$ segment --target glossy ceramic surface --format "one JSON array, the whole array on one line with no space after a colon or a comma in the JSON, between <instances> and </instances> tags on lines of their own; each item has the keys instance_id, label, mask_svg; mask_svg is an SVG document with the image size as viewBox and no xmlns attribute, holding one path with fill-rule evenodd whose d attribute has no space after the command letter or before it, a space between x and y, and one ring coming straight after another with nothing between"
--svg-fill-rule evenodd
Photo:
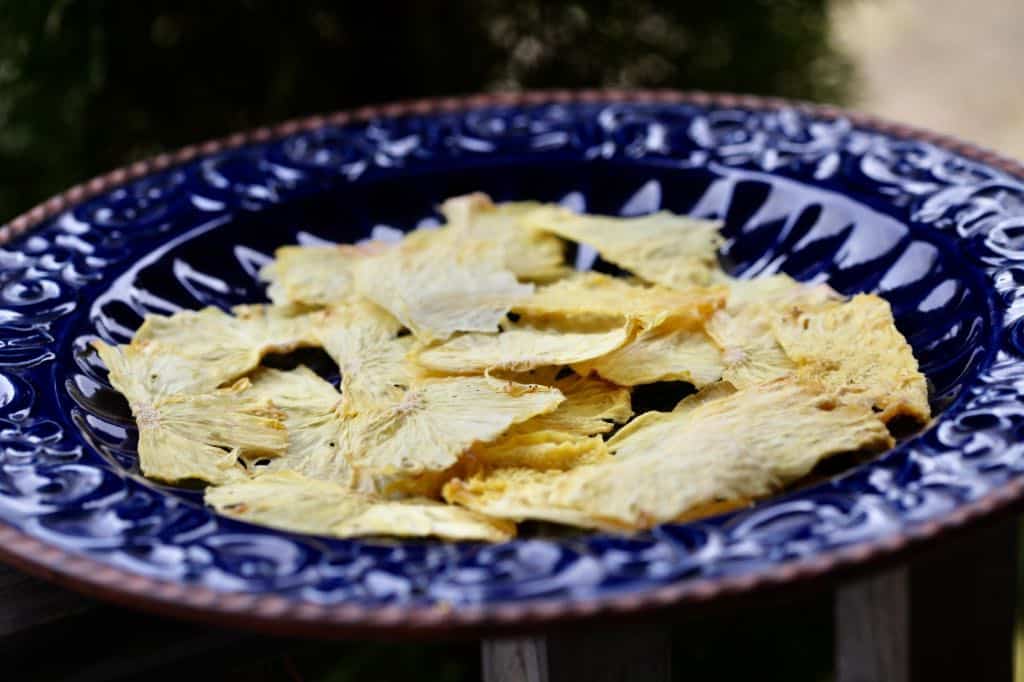
<instances>
[{"instance_id":1,"label":"glossy ceramic surface","mask_svg":"<svg viewBox=\"0 0 1024 682\"><path fill-rule=\"evenodd\" d=\"M16 229L39 223L0 250L0 487L1 551L25 565L66 574L80 587L193 615L259 613L248 625L305 623L305 631L429 630L450 625L486 625L599 613L604 607L632 610L757 586L767 575L790 575L896 548L952 519L963 520L987 500L1013 501L1020 493L1024 454L1021 440L1024 336L1024 184L1008 162L986 164L929 142L855 123L833 112L734 100L679 96L560 96L545 104L543 95L518 102L474 101L378 110L333 124L316 121L281 137L217 150L128 182L123 175L72 195L11 225ZM277 245L388 236L438 218L434 207L446 196L479 188L499 199L534 198L600 213L632 215L663 209L726 220L724 258L734 272L748 275L784 271L802 280L826 281L842 292L875 291L887 298L933 386L937 421L877 461L739 513L689 524L667 525L634 537L584 534L558 539L525 538L495 546L430 542L342 541L277 532L219 517L202 506L198 494L155 484L137 474L134 427L123 400L106 385L104 370L85 344L95 336L124 343L146 313L263 300L255 272Z\"/></svg>"}]
</instances>

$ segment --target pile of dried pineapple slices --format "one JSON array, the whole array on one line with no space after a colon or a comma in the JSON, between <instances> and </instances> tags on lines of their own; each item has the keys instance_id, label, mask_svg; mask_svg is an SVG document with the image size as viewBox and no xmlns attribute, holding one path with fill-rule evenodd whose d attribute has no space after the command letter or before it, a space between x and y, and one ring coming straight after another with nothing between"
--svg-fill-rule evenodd
<instances>
[{"instance_id":1,"label":"pile of dried pineapple slices","mask_svg":"<svg viewBox=\"0 0 1024 682\"><path fill-rule=\"evenodd\" d=\"M559 207L526 202L495 204L482 193L448 199L442 206L445 226L413 231L396 243L281 248L262 272L272 304L239 306L229 314L214 308L148 317L128 346L95 343L115 388L125 395L138 422L140 467L146 476L170 483L196 479L207 483L205 501L226 515L288 530L335 536L435 536L448 539L500 541L515 535L516 521L539 520L612 531L631 531L719 510L771 494L807 475L818 462L836 453L884 450L894 443L886 424L898 416L922 423L930 418L925 380L885 301L870 294L844 300L827 287L803 285L781 274L741 282L718 268L719 224L663 212L634 219L579 215ZM340 390L304 366L287 372L260 365L265 355L321 347L341 369ZM633 414L632 387L666 381L687 381L697 389L670 411ZM630 277L574 271L564 263L567 240L590 246Z\"/></svg>"}]
</instances>

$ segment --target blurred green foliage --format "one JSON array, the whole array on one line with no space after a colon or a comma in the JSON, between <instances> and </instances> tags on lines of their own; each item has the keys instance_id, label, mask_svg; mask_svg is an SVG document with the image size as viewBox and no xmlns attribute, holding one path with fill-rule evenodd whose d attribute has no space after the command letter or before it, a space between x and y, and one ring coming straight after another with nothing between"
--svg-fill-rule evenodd
<instances>
[{"instance_id":1,"label":"blurred green foliage","mask_svg":"<svg viewBox=\"0 0 1024 682\"><path fill-rule=\"evenodd\" d=\"M765 93L816 100L841 101L851 76L849 64L829 43L828 0L717 0L710 2L631 0L586 0L575 2L472 0L391 0L384 2L201 0L118 2L111 0L0 0L0 209L5 219L71 184L140 157L229 132L296 116L399 98L502 89L601 86L649 86Z\"/></svg>"}]
</instances>

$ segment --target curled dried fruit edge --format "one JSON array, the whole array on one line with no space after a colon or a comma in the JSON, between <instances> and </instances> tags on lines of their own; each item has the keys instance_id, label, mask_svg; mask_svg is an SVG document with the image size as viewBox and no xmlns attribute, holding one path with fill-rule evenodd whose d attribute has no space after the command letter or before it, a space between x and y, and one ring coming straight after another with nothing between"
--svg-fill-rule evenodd
<instances>
[{"instance_id":1,"label":"curled dried fruit edge","mask_svg":"<svg viewBox=\"0 0 1024 682\"><path fill-rule=\"evenodd\" d=\"M203 482L207 504L226 516L281 529L337 537L387 536L494 542L510 539L524 520L625 533L747 506L802 480L822 461L839 453L884 451L895 443L887 425L897 419L924 424L931 418L926 380L885 299L868 293L845 299L824 285L810 286L782 274L736 279L719 267L720 222L662 212L633 219L579 214L559 206L530 202L496 203L482 193L450 198L439 207L446 222L438 228L413 230L397 241L351 245L283 246L259 273L272 303L148 316L127 345L93 342L112 385L126 397L139 433L139 467L145 476L168 483ZM320 347L337 365L341 379L334 383L303 365L285 371L262 365L266 355ZM663 382L686 382L692 393L665 411L634 410L633 391L656 389ZM574 271L565 260L571 242L591 247L628 276Z\"/></svg>"}]
</instances>

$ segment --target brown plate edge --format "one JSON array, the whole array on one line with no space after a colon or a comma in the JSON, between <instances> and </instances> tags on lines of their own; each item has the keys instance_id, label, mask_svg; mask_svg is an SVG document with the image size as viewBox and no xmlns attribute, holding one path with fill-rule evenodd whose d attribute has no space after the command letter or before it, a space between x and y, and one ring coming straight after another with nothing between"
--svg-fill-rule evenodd
<instances>
[{"instance_id":1,"label":"brown plate edge","mask_svg":"<svg viewBox=\"0 0 1024 682\"><path fill-rule=\"evenodd\" d=\"M648 620L701 614L709 607L735 606L755 596L769 598L786 588L821 589L837 581L888 566L927 548L954 531L964 531L1015 512L1024 502L1024 480L1013 480L945 516L893 536L778 565L746 575L695 580L627 594L594 598L521 601L458 608L442 605L426 607L325 605L273 595L221 592L209 588L147 577L49 545L0 521L0 559L21 570L92 597L157 614L278 635L329 638L396 639L430 639L524 633L555 624L577 624L599 619ZM686 103L755 109L793 108L819 118L847 118L853 125L896 136L927 142L1024 179L1024 166L1014 160L950 136L830 106L759 96L663 90L597 90L561 90L503 93L412 100L302 118L190 146L125 166L73 187L27 211L0 228L0 245L9 241L70 206L151 173L206 155L327 125L339 125L373 118L460 111L494 106L592 102Z\"/></svg>"}]
</instances>

